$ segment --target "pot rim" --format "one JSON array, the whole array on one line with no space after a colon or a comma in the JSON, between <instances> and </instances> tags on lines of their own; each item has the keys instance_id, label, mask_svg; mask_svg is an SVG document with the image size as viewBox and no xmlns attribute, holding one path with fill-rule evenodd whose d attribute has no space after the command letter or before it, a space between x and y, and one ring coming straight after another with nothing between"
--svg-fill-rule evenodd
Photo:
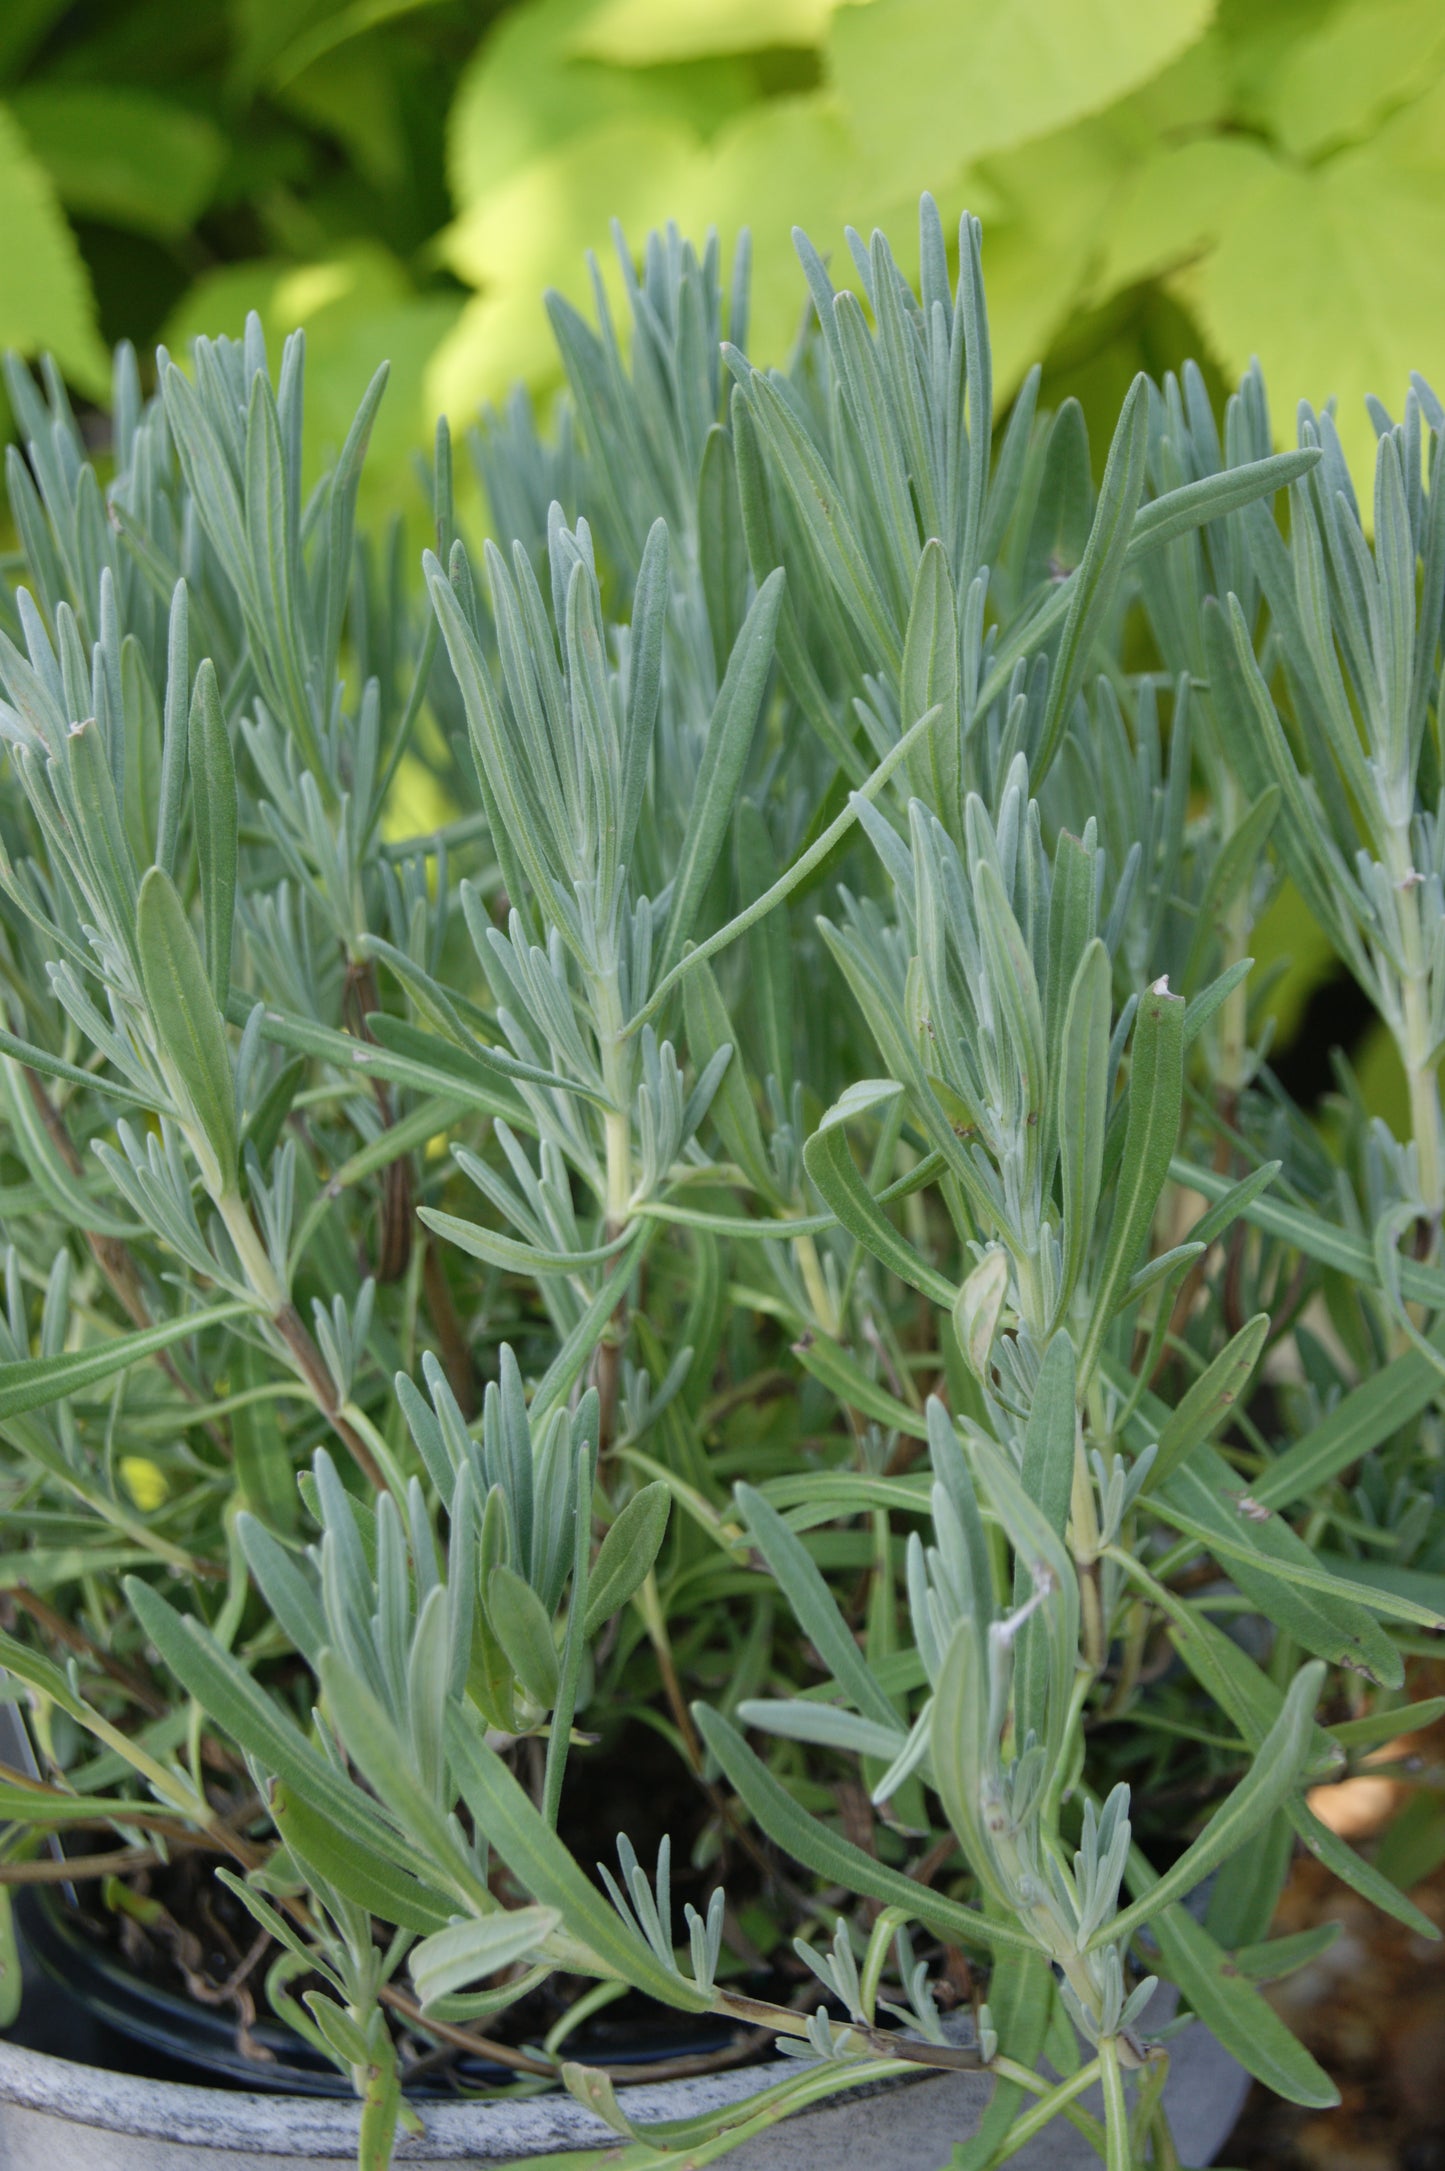
<instances>
[{"instance_id":1,"label":"pot rim","mask_svg":"<svg viewBox=\"0 0 1445 2171\"><path fill-rule=\"evenodd\" d=\"M304 2161L355 2157L361 2106L329 2098L259 2094L129 2076L0 2040L0 2131L6 2103L73 2126L219 2152ZM617 2136L601 2119L560 2091L517 2101L504 2098L420 2106L425 2132L397 2138L397 2162L514 2165L521 2159L619 2145ZM1196 2019L1173 2045L1171 2084L1181 2084L1175 2102L1175 2137L1185 2151L1204 2145L1206 2162L1226 2136L1249 2089L1249 2075ZM628 2108L642 2121L698 2115L749 2101L794 2067L785 2058L725 2073L641 2084L627 2091ZM841 2078L839 2089L813 2107L815 2111L951 2076L920 2066L915 2074L866 2081Z\"/></svg>"},{"instance_id":2,"label":"pot rim","mask_svg":"<svg viewBox=\"0 0 1445 2171\"><path fill-rule=\"evenodd\" d=\"M128 2075L0 2040L0 2100L104 2131L216 2149L231 2148L278 2156L354 2152L359 2134L360 2104L313 2096L253 2093ZM618 2138L604 2121L560 2090L518 2101L499 2098L452 2104L430 2102L416 2106L425 2126L425 2138L398 2137L398 2159L446 2160L464 2147L501 2143L508 2153L595 2147ZM695 2116L738 2103L774 2084L792 2062L772 2059L737 2071L636 2085L626 2090L627 2107L642 2121ZM869 2088L903 2086L912 2076L868 2084Z\"/></svg>"}]
</instances>

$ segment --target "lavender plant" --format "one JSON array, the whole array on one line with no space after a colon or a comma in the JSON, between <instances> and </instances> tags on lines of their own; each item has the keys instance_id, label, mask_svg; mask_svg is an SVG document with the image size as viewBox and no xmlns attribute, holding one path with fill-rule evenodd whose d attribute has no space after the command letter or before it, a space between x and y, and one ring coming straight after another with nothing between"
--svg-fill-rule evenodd
<instances>
[{"instance_id":1,"label":"lavender plant","mask_svg":"<svg viewBox=\"0 0 1445 2171\"><path fill-rule=\"evenodd\" d=\"M449 434L438 433L422 584L402 538L356 535L356 487L383 372L321 484L304 488L303 343L202 342L145 397L134 356L119 354L104 480L55 375L9 370L16 556L0 608L3 1345L4 1668L29 1730L0 1783L2 1889L67 1884L161 1907L197 1856L246 1915L271 2006L363 2099L361 2166L384 2167L441 2044L574 2091L650 2166L708 2160L833 2091L930 2068L987 2067L994 2097L957 2165L986 2171L1059 2115L1086 2132L1111 2169L1174 2162L1163 2095L1171 2033L1192 2013L1273 2089L1322 2107L1336 2092L1258 1989L1329 1940L1268 1935L1295 1846L1424 1935L1428 1918L1310 1809L1307 1791L1445 1705L1408 1702L1406 1661L1443 1623L1440 713L1445 415L1422 383L1380 433L1368 531L1326 411L1278 455L1257 375L1215 423L1199 375L1130 387L1097 487L1078 408L1043 413L1035 372L995 429L978 223L963 221L955 267L926 200L916 291L879 237L851 240L857 292L799 241L814 317L785 373L746 359L746 266L663 234L623 265L630 335L550 304L569 392L549 437L520 400L471 437L495 535L478 551L458 532ZM1291 880L1396 1039L1411 1131L1398 1138L1346 1088L1324 1128L1283 1094L1249 978L1252 927L1275 879ZM586 2013L630 1990L793 2054L775 2086L684 2131L637 2126L607 2069L569 2051ZM664 1741L688 1812L647 1871L625 1831L599 1885L572 1842L578 1794L628 1796L618 1729L630 1719ZM397 777L432 764L456 811L437 831L396 836Z\"/></svg>"}]
</instances>

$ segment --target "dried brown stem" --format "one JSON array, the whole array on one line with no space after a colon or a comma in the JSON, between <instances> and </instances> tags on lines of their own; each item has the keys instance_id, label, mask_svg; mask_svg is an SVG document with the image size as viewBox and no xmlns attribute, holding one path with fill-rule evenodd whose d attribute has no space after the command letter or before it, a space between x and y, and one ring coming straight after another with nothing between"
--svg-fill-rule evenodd
<instances>
[{"instance_id":1,"label":"dried brown stem","mask_svg":"<svg viewBox=\"0 0 1445 2171\"><path fill-rule=\"evenodd\" d=\"M414 1184L410 1155L398 1155L383 1170L377 1253L373 1271L378 1283L394 1283L404 1276L410 1261L414 1222ZM348 1028L360 1041L375 1044L367 1018L380 1009L380 997L373 966L368 958L348 963L342 1011ZM390 1129L396 1117L389 1082L373 1075L370 1082L383 1127Z\"/></svg>"},{"instance_id":2,"label":"dried brown stem","mask_svg":"<svg viewBox=\"0 0 1445 2171\"><path fill-rule=\"evenodd\" d=\"M379 1492L386 1490L386 1482L369 1446L343 1415L329 1369L294 1305L287 1302L275 1316L274 1324L296 1361L319 1409L373 1487Z\"/></svg>"},{"instance_id":3,"label":"dried brown stem","mask_svg":"<svg viewBox=\"0 0 1445 2171\"><path fill-rule=\"evenodd\" d=\"M424 1246L422 1279L427 1308L438 1338L441 1361L446 1378L463 1416L469 1420L475 1415L478 1404L476 1371L470 1347L454 1301L437 1240L429 1237Z\"/></svg>"},{"instance_id":4,"label":"dried brown stem","mask_svg":"<svg viewBox=\"0 0 1445 2171\"><path fill-rule=\"evenodd\" d=\"M416 2028L453 2047L470 2051L522 2073L558 2080L562 2060L547 2061L464 2027L456 2026L425 2015L415 2001L391 1984L380 1989L379 2000ZM619 2086L688 2077L742 2062L756 2053L756 2040L742 2035L721 2051L680 2056L669 2060L638 2066L588 2066ZM750 2029L760 2024L747 2021Z\"/></svg>"},{"instance_id":5,"label":"dried brown stem","mask_svg":"<svg viewBox=\"0 0 1445 2171\"><path fill-rule=\"evenodd\" d=\"M151 1717L163 1716L170 1708L168 1700L151 1683L108 1652L74 1623L67 1620L37 1595L23 1586L16 1586L7 1595L11 1604L28 1615L44 1632L73 1652L94 1664L119 1686Z\"/></svg>"},{"instance_id":6,"label":"dried brown stem","mask_svg":"<svg viewBox=\"0 0 1445 2171\"><path fill-rule=\"evenodd\" d=\"M0 1886L78 1882L155 1866L163 1859L158 1850L148 1847L133 1847L87 1856L47 1856L31 1860L0 1862Z\"/></svg>"},{"instance_id":7,"label":"dried brown stem","mask_svg":"<svg viewBox=\"0 0 1445 2171\"><path fill-rule=\"evenodd\" d=\"M133 1324L142 1330L154 1324L145 1297L141 1274L131 1251L123 1239L86 1230L86 1242L105 1279ZM68 1132L64 1119L49 1095L39 1074L26 1066L24 1074L33 1101L48 1136L70 1173L78 1179L84 1175L84 1164ZM193 1401L200 1399L195 1388L183 1378L169 1350L153 1351L153 1360L185 1397ZM204 1429L222 1455L229 1457L230 1447L223 1429L209 1420Z\"/></svg>"},{"instance_id":8,"label":"dried brown stem","mask_svg":"<svg viewBox=\"0 0 1445 2171\"><path fill-rule=\"evenodd\" d=\"M617 1415L620 1396L622 1353L628 1330L628 1303L625 1293L611 1315L596 1349L592 1371L592 1381L599 1395L598 1443L599 1466L610 1456L617 1431ZM612 1224L607 1223L608 1241L617 1233Z\"/></svg>"}]
</instances>

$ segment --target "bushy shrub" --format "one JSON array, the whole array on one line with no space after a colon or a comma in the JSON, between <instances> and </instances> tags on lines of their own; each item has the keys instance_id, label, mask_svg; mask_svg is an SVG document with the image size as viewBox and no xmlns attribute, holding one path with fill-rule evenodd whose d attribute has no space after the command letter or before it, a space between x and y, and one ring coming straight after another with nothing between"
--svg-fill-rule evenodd
<instances>
[{"instance_id":1,"label":"bushy shrub","mask_svg":"<svg viewBox=\"0 0 1445 2171\"><path fill-rule=\"evenodd\" d=\"M881 238L852 242L857 292L801 247L816 320L787 375L746 359L747 262L655 235L627 281L631 343L553 303L569 407L545 439L522 398L483 429L478 456L503 549L456 534L448 435L438 438L425 598L353 516L379 373L327 480L302 493L304 346L203 340L146 401L128 353L115 366L113 476L102 485L54 373L8 377L26 445L9 478L26 564L1 650L5 1293L0 1378L9 1621L0 1654L28 1704L38 1769L2 1778L7 1883L48 1876L44 1839L153 1883L200 1853L266 1934L270 2002L364 2097L363 2161L387 2162L420 2046L469 2041L627 2122L605 2073L567 2062L565 2024L539 2045L523 2000L554 1975L771 2030L806 2062L730 2131L734 2140L832 2089L922 2065L988 2065L998 2078L974 2171L1059 2113L1086 2125L1114 2165L1169 2160L1149 1984L1162 1975L1254 2074L1303 2103L1335 2092L1256 1987L1328 1941L1267 1937L1295 1844L1426 1935L1427 1918L1311 1811L1306 1791L1404 1728L1405 1658L1441 1625L1441 1052L1445 998L1439 682L1445 578L1445 414L1420 381L1380 431L1368 531L1328 412L1302 411L1299 449L1277 455L1257 372L1215 421L1197 374L1129 387L1096 491L1081 410L1041 411L1031 374L996 439L978 223L963 221L956 279L927 199L915 290ZM1345 1090L1331 1130L1310 1124L1270 1076L1249 977L1251 924L1286 869L1398 1043L1413 1131L1396 1139ZM563 1836L570 1805L627 1802L629 1718L671 1745L687 1816L648 1872L625 1837L601 1891ZM468 810L435 835L387 836L389 781L422 730L436 733ZM965 1955L976 2009L961 2032L941 2012L951 1955ZM777 1996L792 1933L827 2002ZM1103 2124L1073 2100L1101 2080Z\"/></svg>"}]
</instances>

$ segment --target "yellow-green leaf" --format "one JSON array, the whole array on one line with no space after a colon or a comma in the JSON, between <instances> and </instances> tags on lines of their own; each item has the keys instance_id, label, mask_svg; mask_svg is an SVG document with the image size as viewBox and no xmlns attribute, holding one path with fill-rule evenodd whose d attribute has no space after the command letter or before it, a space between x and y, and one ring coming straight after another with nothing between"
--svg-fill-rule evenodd
<instances>
[{"instance_id":1,"label":"yellow-green leaf","mask_svg":"<svg viewBox=\"0 0 1445 2171\"><path fill-rule=\"evenodd\" d=\"M87 272L60 208L53 184L9 109L0 104L0 343L30 357L48 349L85 391L102 392L109 381L108 359L96 331L95 308Z\"/></svg>"},{"instance_id":2,"label":"yellow-green leaf","mask_svg":"<svg viewBox=\"0 0 1445 2171\"><path fill-rule=\"evenodd\" d=\"M928 184L986 154L1043 136L1108 105L1147 80L1201 36L1213 11L1209 0L1093 0L1086 9L1072 0L874 0L870 7L841 9L834 19L828 43L830 73L847 106L865 160L894 188Z\"/></svg>"},{"instance_id":3,"label":"yellow-green leaf","mask_svg":"<svg viewBox=\"0 0 1445 2171\"><path fill-rule=\"evenodd\" d=\"M694 59L714 54L817 45L825 30L836 0L689 0L682 6L675 0L604 0L592 8L568 43L574 54L632 67Z\"/></svg>"},{"instance_id":4,"label":"yellow-green leaf","mask_svg":"<svg viewBox=\"0 0 1445 2171\"><path fill-rule=\"evenodd\" d=\"M1301 32L1284 43L1247 100L1249 117L1260 122L1292 157L1315 158L1323 148L1360 140L1390 111L1405 104L1438 80L1445 57L1445 16L1435 0L1346 0L1346 4L1309 12L1301 24Z\"/></svg>"},{"instance_id":5,"label":"yellow-green leaf","mask_svg":"<svg viewBox=\"0 0 1445 2171\"><path fill-rule=\"evenodd\" d=\"M185 234L207 208L226 157L226 143L219 130L202 115L145 90L79 82L41 82L17 90L11 103L34 153L47 170L64 205L69 211L170 240Z\"/></svg>"},{"instance_id":6,"label":"yellow-green leaf","mask_svg":"<svg viewBox=\"0 0 1445 2171\"><path fill-rule=\"evenodd\" d=\"M1336 394L1340 437L1358 475L1372 465L1375 434L1363 402L1372 392L1398 413L1411 369L1430 369L1445 334L1445 297L1437 268L1439 207L1445 180L1445 86L1444 81L1365 143L1310 169L1275 162L1233 202L1216 250L1173 279L1174 290L1194 312L1226 375L1241 374L1256 353L1275 395L1278 423L1287 427L1295 397L1306 397L1317 407Z\"/></svg>"}]
</instances>

